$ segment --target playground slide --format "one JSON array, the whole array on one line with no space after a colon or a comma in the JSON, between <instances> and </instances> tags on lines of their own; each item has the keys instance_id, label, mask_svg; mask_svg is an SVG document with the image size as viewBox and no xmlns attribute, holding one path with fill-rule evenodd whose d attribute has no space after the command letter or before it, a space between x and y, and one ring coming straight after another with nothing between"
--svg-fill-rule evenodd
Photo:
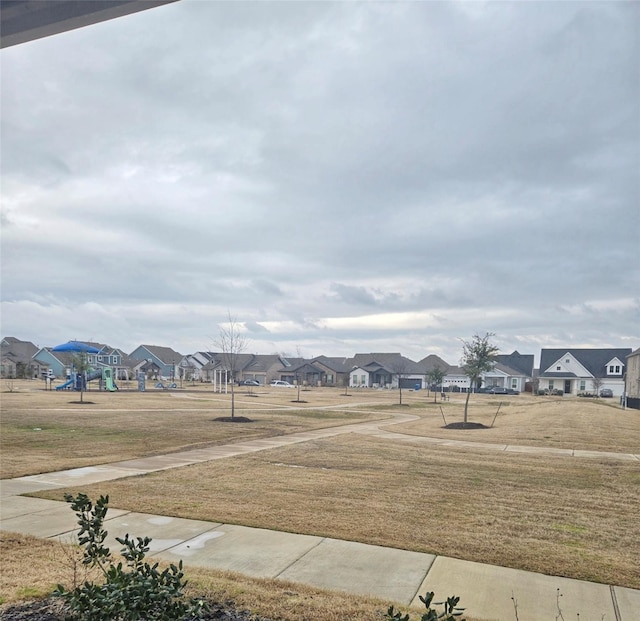
<instances>
[{"instance_id":1,"label":"playground slide","mask_svg":"<svg viewBox=\"0 0 640 621\"><path fill-rule=\"evenodd\" d=\"M74 380L72 379L66 382L55 388L56 391L66 389L73 385L74 384Z\"/></svg>"},{"instance_id":2,"label":"playground slide","mask_svg":"<svg viewBox=\"0 0 640 621\"><path fill-rule=\"evenodd\" d=\"M88 372L86 376L86 381L93 381L93 380L102 378L102 370L97 370L89 372Z\"/></svg>"},{"instance_id":3,"label":"playground slide","mask_svg":"<svg viewBox=\"0 0 640 621\"><path fill-rule=\"evenodd\" d=\"M105 384L106 389L113 392L118 389L117 385L113 382L113 378L112 376L111 369L106 369L106 367L103 371L103 377Z\"/></svg>"}]
</instances>

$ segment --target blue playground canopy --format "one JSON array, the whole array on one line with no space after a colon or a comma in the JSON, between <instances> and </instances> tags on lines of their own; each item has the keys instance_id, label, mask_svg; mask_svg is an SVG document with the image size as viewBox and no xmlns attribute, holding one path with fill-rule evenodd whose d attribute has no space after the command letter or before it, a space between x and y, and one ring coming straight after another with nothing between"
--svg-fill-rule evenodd
<instances>
[{"instance_id":1,"label":"blue playground canopy","mask_svg":"<svg viewBox=\"0 0 640 621\"><path fill-rule=\"evenodd\" d=\"M100 350L88 344L77 341L69 341L69 342L53 347L51 351L58 352L65 352L88 353L99 353Z\"/></svg>"}]
</instances>

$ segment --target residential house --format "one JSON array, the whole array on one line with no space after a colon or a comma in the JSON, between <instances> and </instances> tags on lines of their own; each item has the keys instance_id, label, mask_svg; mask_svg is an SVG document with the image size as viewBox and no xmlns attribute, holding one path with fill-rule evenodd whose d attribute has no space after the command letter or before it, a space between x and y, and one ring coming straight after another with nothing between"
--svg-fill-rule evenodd
<instances>
[{"instance_id":1,"label":"residential house","mask_svg":"<svg viewBox=\"0 0 640 621\"><path fill-rule=\"evenodd\" d=\"M352 366L352 359L344 357L330 357L322 355L312 359L312 364L321 371L320 381L322 386L339 387L344 387L349 385L349 377Z\"/></svg>"},{"instance_id":2,"label":"residential house","mask_svg":"<svg viewBox=\"0 0 640 621\"><path fill-rule=\"evenodd\" d=\"M131 367L131 361L122 351L105 344L92 342L83 342L99 351L85 354L88 365L96 369L103 367L109 367L113 369L113 377L117 379L128 379ZM73 352L57 352L48 347L39 349L34 355L33 360L39 376L43 374L51 374L58 378L65 378L70 374L75 362L77 354Z\"/></svg>"},{"instance_id":3,"label":"residential house","mask_svg":"<svg viewBox=\"0 0 640 621\"><path fill-rule=\"evenodd\" d=\"M527 383L530 382L533 376L534 354L529 354L523 355L516 351L511 354L501 354L497 356L496 363L491 371L482 374L483 386L494 386L511 389L523 392Z\"/></svg>"},{"instance_id":4,"label":"residential house","mask_svg":"<svg viewBox=\"0 0 640 621\"><path fill-rule=\"evenodd\" d=\"M443 381L443 389L448 392L466 392L470 389L471 385L470 379L459 366L451 365L448 369L445 377Z\"/></svg>"},{"instance_id":5,"label":"residential house","mask_svg":"<svg viewBox=\"0 0 640 621\"><path fill-rule=\"evenodd\" d=\"M201 351L184 356L181 360L179 364L180 377L187 380L200 381L205 381L206 373L203 368L214 359L214 353Z\"/></svg>"},{"instance_id":6,"label":"residential house","mask_svg":"<svg viewBox=\"0 0 640 621\"><path fill-rule=\"evenodd\" d=\"M4 337L0 342L0 373L3 378L30 378L37 377L38 374L32 359L38 350L38 347L29 341L23 341L15 337Z\"/></svg>"},{"instance_id":7,"label":"residential house","mask_svg":"<svg viewBox=\"0 0 640 621\"><path fill-rule=\"evenodd\" d=\"M147 376L152 379L166 379L174 381L179 377L179 367L183 356L169 347L165 347L152 345L140 345L133 351L129 355L132 359L149 363L154 363L157 367L156 375L150 374L150 365L146 368ZM141 368L145 367L143 364Z\"/></svg>"},{"instance_id":8,"label":"residential house","mask_svg":"<svg viewBox=\"0 0 640 621\"><path fill-rule=\"evenodd\" d=\"M277 354L254 354L252 360L242 369L242 378L246 380L252 379L261 383L259 384L265 385L276 379L282 379L282 373L287 374L292 365L288 358Z\"/></svg>"},{"instance_id":9,"label":"residential house","mask_svg":"<svg viewBox=\"0 0 640 621\"><path fill-rule=\"evenodd\" d=\"M640 409L640 347L628 355L626 359L625 389L626 399L626 406L635 409Z\"/></svg>"},{"instance_id":10,"label":"residential house","mask_svg":"<svg viewBox=\"0 0 640 621\"><path fill-rule=\"evenodd\" d=\"M371 353L369 354L357 354L353 357L349 383L350 387L395 388L413 388L418 384L421 388L424 384L424 371L419 364L397 353Z\"/></svg>"},{"instance_id":11,"label":"residential house","mask_svg":"<svg viewBox=\"0 0 640 621\"><path fill-rule=\"evenodd\" d=\"M632 352L631 348L583 349L541 349L539 380L539 390L555 390L574 395L593 392L604 389L611 389L615 398L621 396L625 389L624 376L627 358Z\"/></svg>"},{"instance_id":12,"label":"residential house","mask_svg":"<svg viewBox=\"0 0 640 621\"><path fill-rule=\"evenodd\" d=\"M451 367L448 363L438 356L434 354L430 354L418 362L418 364L422 369L425 376L425 387L435 389L444 390L446 375ZM436 368L438 368L445 373L442 383L438 386L432 386L428 375Z\"/></svg>"}]
</instances>

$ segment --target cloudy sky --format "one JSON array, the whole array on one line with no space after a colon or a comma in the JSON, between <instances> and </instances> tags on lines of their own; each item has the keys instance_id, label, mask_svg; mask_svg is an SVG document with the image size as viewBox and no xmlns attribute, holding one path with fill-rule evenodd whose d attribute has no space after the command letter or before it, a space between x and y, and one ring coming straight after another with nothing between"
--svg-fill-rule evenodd
<instances>
[{"instance_id":1,"label":"cloudy sky","mask_svg":"<svg viewBox=\"0 0 640 621\"><path fill-rule=\"evenodd\" d=\"M170 5L0 51L2 83L2 333L49 347L70 339L101 341L129 352L141 343L169 346L183 353L210 349L229 313L245 326L251 352L342 356L371 351L398 351L415 360L435 352L454 365L460 360L462 339L490 331L501 351L537 354L541 347L638 347L640 343L640 3L228 2L184 0Z\"/></svg>"}]
</instances>

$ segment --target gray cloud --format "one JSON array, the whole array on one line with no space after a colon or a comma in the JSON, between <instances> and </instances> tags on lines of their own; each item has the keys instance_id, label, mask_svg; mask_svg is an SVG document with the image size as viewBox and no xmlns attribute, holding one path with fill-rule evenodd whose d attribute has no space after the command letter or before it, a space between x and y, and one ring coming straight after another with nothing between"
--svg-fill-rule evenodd
<instances>
[{"instance_id":1,"label":"gray cloud","mask_svg":"<svg viewBox=\"0 0 640 621\"><path fill-rule=\"evenodd\" d=\"M142 341L163 343L184 351L208 347L206 335L231 312L249 329L256 351L308 350L327 354L386 349L418 358L432 351L456 362L460 338L486 330L497 332L501 347L536 353L540 346L585 345L637 346L640 205L639 10L634 3L236 3L183 2L2 50L2 264L3 332L46 344L89 335L130 350Z\"/></svg>"}]
</instances>

